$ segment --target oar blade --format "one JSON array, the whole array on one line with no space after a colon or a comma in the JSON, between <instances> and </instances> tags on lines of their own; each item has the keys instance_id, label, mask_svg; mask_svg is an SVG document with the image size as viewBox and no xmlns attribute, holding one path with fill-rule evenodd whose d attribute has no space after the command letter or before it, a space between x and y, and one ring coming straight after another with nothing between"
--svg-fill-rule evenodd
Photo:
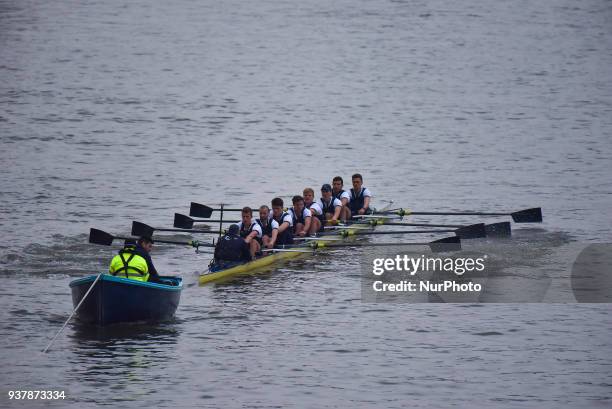
<instances>
[{"instance_id":1,"label":"oar blade","mask_svg":"<svg viewBox=\"0 0 612 409\"><path fill-rule=\"evenodd\" d=\"M133 221L132 224L131 234L134 236L139 236L152 237L154 233L154 228L146 224L137 221Z\"/></svg>"},{"instance_id":2,"label":"oar blade","mask_svg":"<svg viewBox=\"0 0 612 409\"><path fill-rule=\"evenodd\" d=\"M504 237L511 237L511 222L501 222L499 223L489 224L485 226L486 232L486 236L489 237L503 238Z\"/></svg>"},{"instance_id":3,"label":"oar blade","mask_svg":"<svg viewBox=\"0 0 612 409\"><path fill-rule=\"evenodd\" d=\"M456 236L462 239L467 239L482 238L486 237L486 231L484 223L476 224L465 226L458 228L455 232Z\"/></svg>"},{"instance_id":4,"label":"oar blade","mask_svg":"<svg viewBox=\"0 0 612 409\"><path fill-rule=\"evenodd\" d=\"M428 244L432 252L444 252L457 251L461 250L461 239L457 236L452 236L454 237L449 237L433 241Z\"/></svg>"},{"instance_id":5,"label":"oar blade","mask_svg":"<svg viewBox=\"0 0 612 409\"><path fill-rule=\"evenodd\" d=\"M108 233L98 229L90 228L89 243L104 245L110 246L113 242L114 236Z\"/></svg>"},{"instance_id":6,"label":"oar blade","mask_svg":"<svg viewBox=\"0 0 612 409\"><path fill-rule=\"evenodd\" d=\"M512 219L517 223L540 223L543 221L541 208L539 207L537 208L532 208L519 211L511 213Z\"/></svg>"},{"instance_id":7,"label":"oar blade","mask_svg":"<svg viewBox=\"0 0 612 409\"><path fill-rule=\"evenodd\" d=\"M176 213L175 212L173 225L175 228L188 229L192 229L194 224L194 219L188 216L182 214Z\"/></svg>"},{"instance_id":8,"label":"oar blade","mask_svg":"<svg viewBox=\"0 0 612 409\"><path fill-rule=\"evenodd\" d=\"M214 209L208 206L193 202L191 202L189 215L193 217L208 218L210 218Z\"/></svg>"}]
</instances>

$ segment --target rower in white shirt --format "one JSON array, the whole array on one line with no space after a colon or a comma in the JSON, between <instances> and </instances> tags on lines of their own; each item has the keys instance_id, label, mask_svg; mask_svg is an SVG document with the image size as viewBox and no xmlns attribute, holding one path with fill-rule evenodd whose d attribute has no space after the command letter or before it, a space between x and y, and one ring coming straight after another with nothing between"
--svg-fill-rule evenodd
<instances>
[{"instance_id":1,"label":"rower in white shirt","mask_svg":"<svg viewBox=\"0 0 612 409\"><path fill-rule=\"evenodd\" d=\"M270 208L266 205L262 205L259 209L259 214L260 218L255 220L262 232L261 243L262 245L269 249L273 248L278 236L278 230L279 226L277 222L271 217L270 212Z\"/></svg>"},{"instance_id":2,"label":"rower in white shirt","mask_svg":"<svg viewBox=\"0 0 612 409\"><path fill-rule=\"evenodd\" d=\"M350 200L350 195L347 191L343 190L343 180L341 176L337 176L333 178L332 185L332 193L333 197L341 201L342 207L340 217L343 221L351 220L351 210L349 206Z\"/></svg>"},{"instance_id":3,"label":"rower in white shirt","mask_svg":"<svg viewBox=\"0 0 612 409\"><path fill-rule=\"evenodd\" d=\"M318 203L314 202L314 190L308 187L303 190L304 205L306 209L310 210L312 218L311 219L311 226L309 234L314 234L320 231L322 227L321 220L322 210Z\"/></svg>"},{"instance_id":4,"label":"rower in white shirt","mask_svg":"<svg viewBox=\"0 0 612 409\"><path fill-rule=\"evenodd\" d=\"M245 241L249 245L249 249L252 257L254 258L256 254L260 251L260 241L262 237L262 231L260 227L256 222L252 220L252 209L249 207L244 207L241 212L242 220L237 224L239 228L239 234Z\"/></svg>"},{"instance_id":5,"label":"rower in white shirt","mask_svg":"<svg viewBox=\"0 0 612 409\"><path fill-rule=\"evenodd\" d=\"M292 218L293 224L293 235L296 236L303 237L311 233L312 224L312 215L309 209L305 209L304 198L301 196L297 195L292 198L293 207L287 210L289 214ZM317 231L313 231L314 234Z\"/></svg>"}]
</instances>

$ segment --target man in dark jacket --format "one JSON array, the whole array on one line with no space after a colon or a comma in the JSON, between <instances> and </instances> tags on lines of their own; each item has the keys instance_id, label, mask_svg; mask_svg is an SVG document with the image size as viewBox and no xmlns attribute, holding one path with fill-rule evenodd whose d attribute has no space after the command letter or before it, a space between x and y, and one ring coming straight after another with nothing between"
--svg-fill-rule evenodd
<instances>
[{"instance_id":1,"label":"man in dark jacket","mask_svg":"<svg viewBox=\"0 0 612 409\"><path fill-rule=\"evenodd\" d=\"M232 224L225 235L220 239L215 248L214 256L215 262L222 262L251 261L251 256L249 246L239 234L239 226L235 224Z\"/></svg>"}]
</instances>

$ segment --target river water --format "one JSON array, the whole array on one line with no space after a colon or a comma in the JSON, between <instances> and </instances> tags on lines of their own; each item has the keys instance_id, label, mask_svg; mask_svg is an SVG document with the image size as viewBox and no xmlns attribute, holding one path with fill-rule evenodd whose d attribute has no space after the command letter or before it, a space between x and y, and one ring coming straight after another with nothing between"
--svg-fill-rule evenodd
<instances>
[{"instance_id":1,"label":"river water","mask_svg":"<svg viewBox=\"0 0 612 409\"><path fill-rule=\"evenodd\" d=\"M8 390L65 390L66 399L49 404L58 407L404 407L608 407L612 394L612 353L610 304L577 304L568 283L573 260L585 245L612 241L612 4L608 1L364 1L152 2L4 0L0 2L0 257L2 406L27 407L49 403L8 400ZM512 242L466 244L493 253L503 269L527 280L546 274L553 290L534 303L395 304L362 302L360 273L363 249L314 256L291 262L265 274L222 285L198 287L197 272L205 269L210 256L185 248L158 245L152 254L159 271L181 274L186 283L175 321L159 325L96 330L71 322L47 355L40 353L71 312L70 280L105 269L116 248L89 245L86 238L90 227L127 235L132 219L160 227L171 227L174 212L187 213L190 200L208 204L259 205L278 195L288 198L308 185L316 189L339 174L348 182L352 173L361 172L379 208L389 201L418 210L479 210L506 212L541 205L545 223L532 227L515 226ZM438 217L411 220L460 223L500 220Z\"/></svg>"}]
</instances>

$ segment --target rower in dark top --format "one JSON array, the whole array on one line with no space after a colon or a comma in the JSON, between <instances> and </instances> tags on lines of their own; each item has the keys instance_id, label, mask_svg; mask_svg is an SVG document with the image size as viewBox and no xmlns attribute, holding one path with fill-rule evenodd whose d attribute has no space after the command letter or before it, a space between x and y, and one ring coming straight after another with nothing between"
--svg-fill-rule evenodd
<instances>
[{"instance_id":1,"label":"rower in dark top","mask_svg":"<svg viewBox=\"0 0 612 409\"><path fill-rule=\"evenodd\" d=\"M259 209L259 214L260 218L256 220L262 232L261 244L267 248L272 249L277 239L279 226L277 222L271 217L270 212L270 208L266 205L262 205Z\"/></svg>"},{"instance_id":2,"label":"rower in dark top","mask_svg":"<svg viewBox=\"0 0 612 409\"><path fill-rule=\"evenodd\" d=\"M369 210L370 200L372 195L368 188L362 187L363 181L362 175L357 173L352 176L352 182L353 188L350 189L351 196L349 205L351 210L351 216L359 215L367 214Z\"/></svg>"},{"instance_id":3,"label":"rower in dark top","mask_svg":"<svg viewBox=\"0 0 612 409\"><path fill-rule=\"evenodd\" d=\"M232 224L224 236L220 239L215 248L214 257L216 263L231 262L246 261L250 261L252 258L250 253L249 246L244 238L240 236L240 227L236 224Z\"/></svg>"},{"instance_id":4,"label":"rower in dark top","mask_svg":"<svg viewBox=\"0 0 612 409\"><path fill-rule=\"evenodd\" d=\"M333 178L332 185L332 193L333 197L341 201L342 207L340 214L340 218L344 221L351 220L351 211L349 206L350 200L350 195L347 191L343 190L343 180L341 176L337 176Z\"/></svg>"},{"instance_id":5,"label":"rower in dark top","mask_svg":"<svg viewBox=\"0 0 612 409\"><path fill-rule=\"evenodd\" d=\"M292 198L293 207L288 210L289 213L292 218L293 227L292 231L294 236L303 237L310 233L312 216L310 210L305 208L304 201L304 197L297 195Z\"/></svg>"},{"instance_id":6,"label":"rower in dark top","mask_svg":"<svg viewBox=\"0 0 612 409\"><path fill-rule=\"evenodd\" d=\"M252 220L252 209L249 207L244 207L241 212L242 220L237 224L239 228L239 234L245 241L249 247L252 258L260 251L260 241L262 237L262 232L260 226L256 222Z\"/></svg>"},{"instance_id":7,"label":"rower in dark top","mask_svg":"<svg viewBox=\"0 0 612 409\"><path fill-rule=\"evenodd\" d=\"M278 235L273 245L275 247L279 247L284 245L293 244L292 225L293 222L291 217L288 213L283 211L283 200L277 197L272 200L272 218L279 224L278 231Z\"/></svg>"},{"instance_id":8,"label":"rower in dark top","mask_svg":"<svg viewBox=\"0 0 612 409\"><path fill-rule=\"evenodd\" d=\"M333 224L337 224L339 219L342 206L341 201L333 197L332 192L332 187L328 184L324 184L321 188L321 198L316 202L321 210L321 216L319 216L322 226L327 225Z\"/></svg>"}]
</instances>

